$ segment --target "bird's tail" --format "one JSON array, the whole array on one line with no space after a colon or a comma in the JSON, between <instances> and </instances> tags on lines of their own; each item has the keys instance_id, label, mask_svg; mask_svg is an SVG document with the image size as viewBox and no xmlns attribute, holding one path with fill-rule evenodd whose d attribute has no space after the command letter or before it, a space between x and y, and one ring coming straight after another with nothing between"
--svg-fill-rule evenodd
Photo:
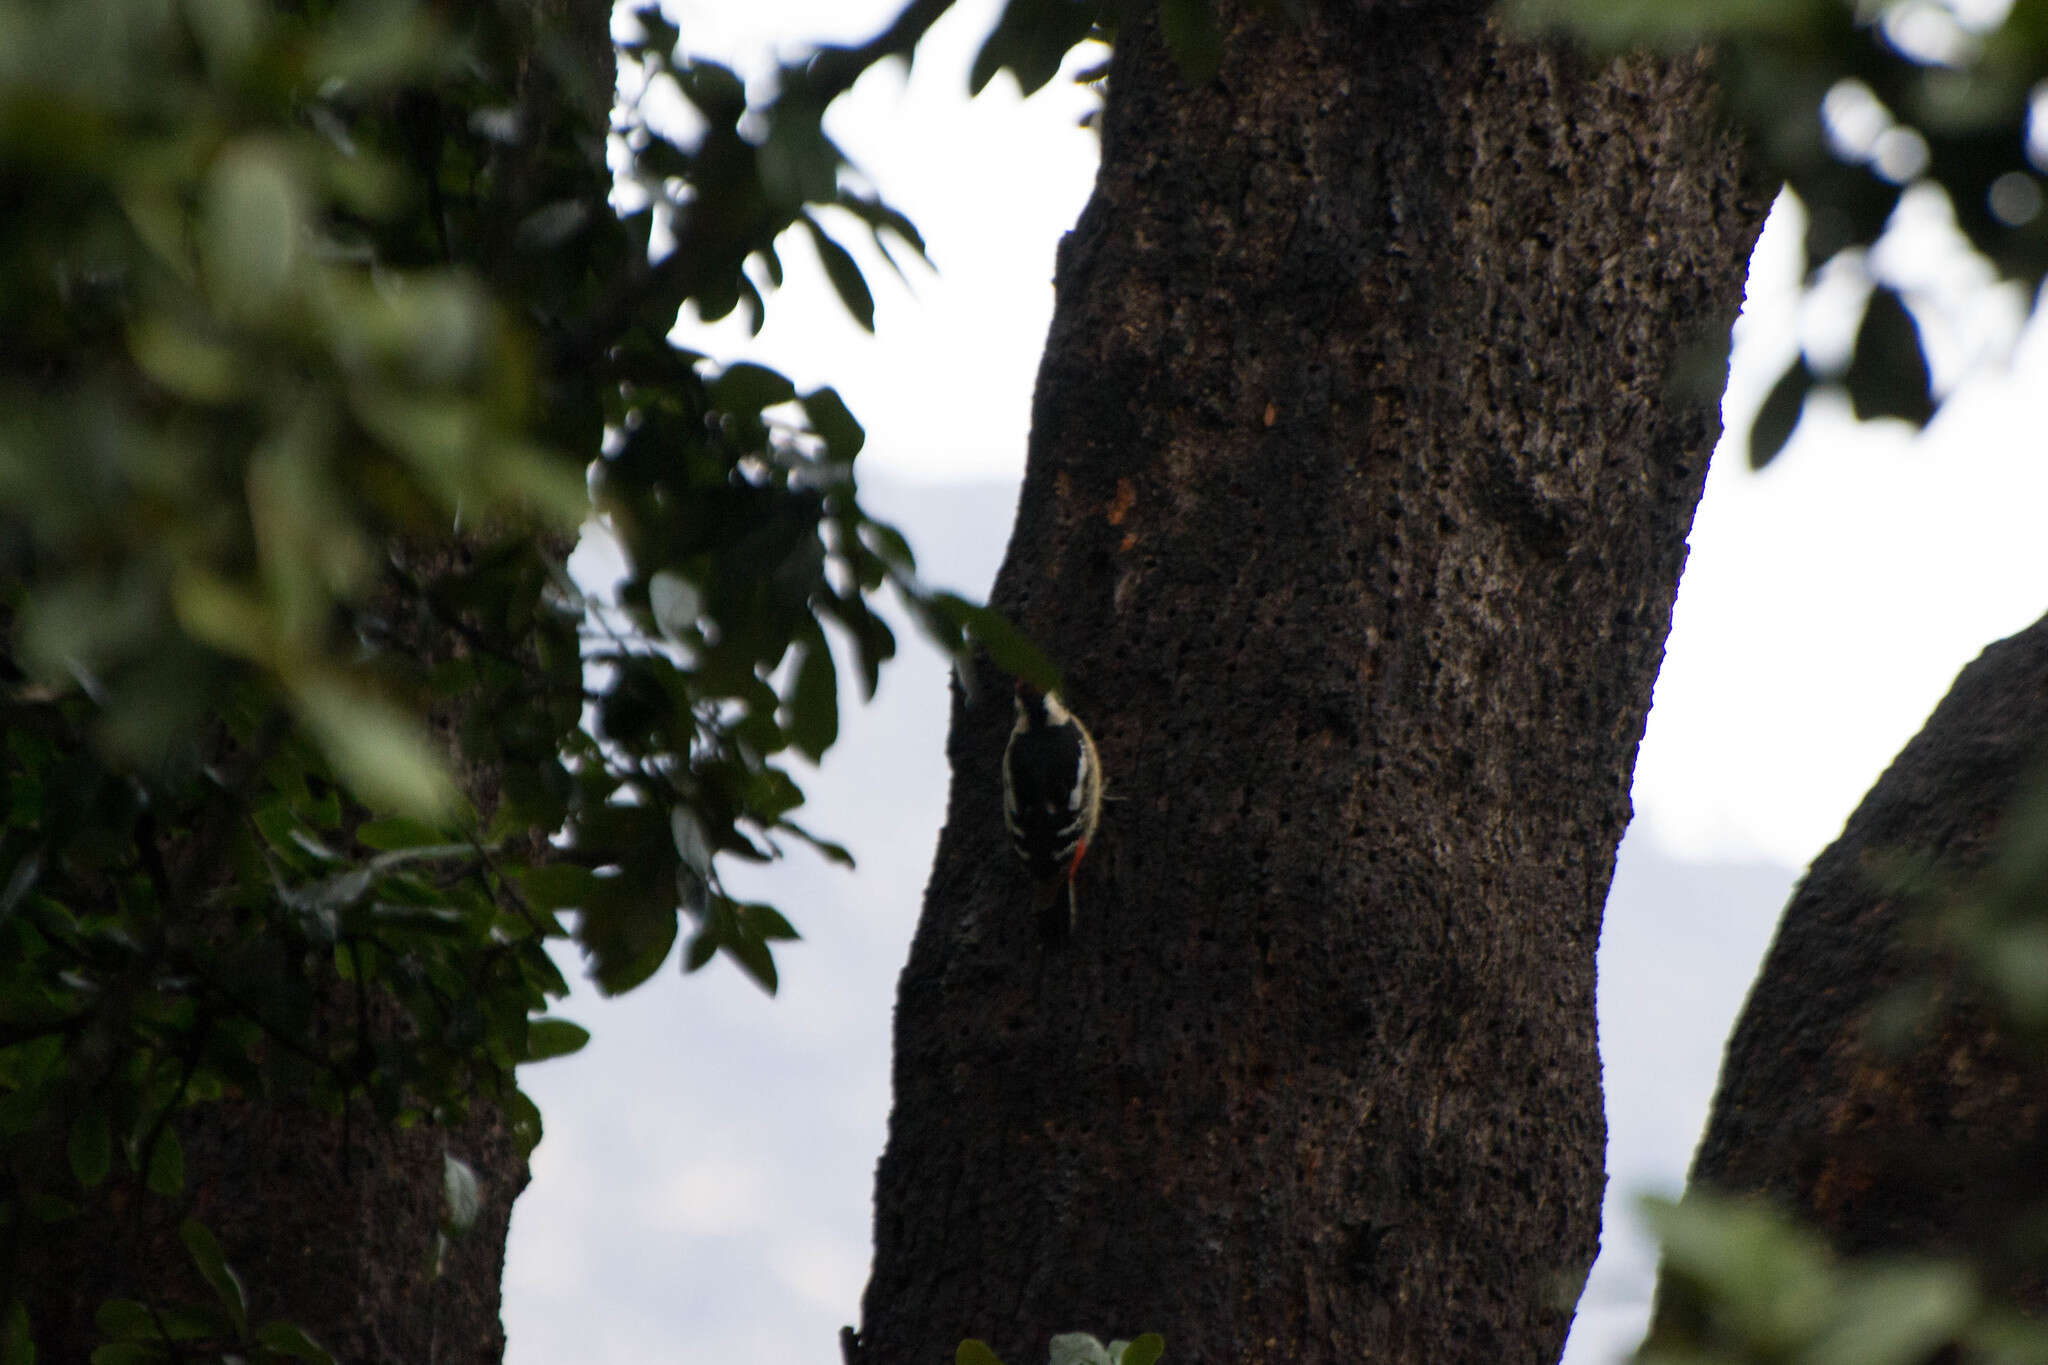
<instances>
[{"instance_id":1,"label":"bird's tail","mask_svg":"<svg viewBox=\"0 0 2048 1365\"><path fill-rule=\"evenodd\" d=\"M1070 878L1058 877L1039 884L1034 891L1034 903L1042 941L1049 948L1062 947L1072 939L1078 922L1078 904L1073 882Z\"/></svg>"}]
</instances>

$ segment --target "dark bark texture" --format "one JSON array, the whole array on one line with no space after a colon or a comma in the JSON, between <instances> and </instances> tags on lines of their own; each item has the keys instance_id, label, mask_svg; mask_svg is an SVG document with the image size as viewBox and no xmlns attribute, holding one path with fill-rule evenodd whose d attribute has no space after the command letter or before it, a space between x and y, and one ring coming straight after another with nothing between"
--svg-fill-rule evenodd
<instances>
[{"instance_id":1,"label":"dark bark texture","mask_svg":"<svg viewBox=\"0 0 2048 1365\"><path fill-rule=\"evenodd\" d=\"M1988 1268L1998 1287L2037 1311L2048 1306L2039 1260L2014 1235L2048 1189L2048 1100L2041 1055L2007 1035L1921 929L1917 899L1898 890L1900 860L1929 858L1963 886L1999 848L2003 818L2042 771L2048 736L2048 619L1984 651L1861 803L1838 840L1817 858L1791 900L1728 1047L1718 1090L1692 1174L1697 1184L1769 1199L1820 1228L1842 1253L1919 1249L1968 1255ZM1921 1035L1903 1043L1870 1026L1904 986L1932 980L1938 1007ZM1660 1303L1660 1328L1683 1307Z\"/></svg>"},{"instance_id":2,"label":"dark bark texture","mask_svg":"<svg viewBox=\"0 0 2048 1365\"><path fill-rule=\"evenodd\" d=\"M458 1129L392 1129L360 1102L350 1124L317 1112L233 1103L200 1108L183 1124L189 1205L175 1210L125 1177L112 1183L83 1221L83 1236L52 1237L29 1253L29 1296L41 1361L85 1362L100 1337L92 1318L107 1297L135 1297L163 1304L215 1304L176 1233L180 1215L196 1216L212 1230L246 1288L252 1325L282 1319L300 1326L345 1365L491 1365L503 1358L499 1284L512 1200L527 1183L526 1164L495 1111L486 1111ZM467 1160L480 1176L481 1214L469 1234L451 1245L441 1275L431 1274L443 1213L442 1154L445 1149Z\"/></svg>"},{"instance_id":3,"label":"dark bark texture","mask_svg":"<svg viewBox=\"0 0 2048 1365\"><path fill-rule=\"evenodd\" d=\"M935 1365L975 1335L1015 1363L1042 1359L1051 1332L1163 1333L1176 1365L1339 1361L1554 1361L1597 1242L1604 1130L1592 993L1598 924L1693 510L1719 422L1714 397L1677 391L1670 376L1696 347L1724 344L1761 212L1698 67L1640 59L1597 70L1501 34L1478 3L1376 4L1228 14L1219 76L1191 89L1144 26L1122 31L1111 73L1097 191L1060 255L1057 310L1038 384L1026 490L994 599L1064 666L1068 699L1099 738L1112 799L1081 881L1078 940L1059 952L1036 945L1026 883L1003 842L997 763L1012 713L1006 686L986 668L953 717L951 806L896 1011L895 1110L877 1184L877 1258L855 1354L872 1365Z\"/></svg>"}]
</instances>

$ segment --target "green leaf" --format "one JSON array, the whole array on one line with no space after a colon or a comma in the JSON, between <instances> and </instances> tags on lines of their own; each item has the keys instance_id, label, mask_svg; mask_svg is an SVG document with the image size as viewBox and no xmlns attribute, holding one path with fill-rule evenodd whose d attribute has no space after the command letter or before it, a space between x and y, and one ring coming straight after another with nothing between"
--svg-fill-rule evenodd
<instances>
[{"instance_id":1,"label":"green leaf","mask_svg":"<svg viewBox=\"0 0 2048 1365\"><path fill-rule=\"evenodd\" d=\"M332 760L339 775L367 804L427 823L441 823L451 818L458 804L455 786L420 720L379 698L351 690L335 678L315 677L302 680L293 690L300 713Z\"/></svg>"},{"instance_id":2,"label":"green leaf","mask_svg":"<svg viewBox=\"0 0 2048 1365\"><path fill-rule=\"evenodd\" d=\"M506 1119L522 1157L529 1157L544 1135L544 1126L540 1112L532 1100L523 1091L514 1089L503 1102Z\"/></svg>"},{"instance_id":3,"label":"green leaf","mask_svg":"<svg viewBox=\"0 0 2048 1365\"><path fill-rule=\"evenodd\" d=\"M874 300L855 260L847 250L825 233L821 227L806 214L801 219L809 231L828 279L846 309L865 331L874 332Z\"/></svg>"},{"instance_id":4,"label":"green leaf","mask_svg":"<svg viewBox=\"0 0 2048 1365\"><path fill-rule=\"evenodd\" d=\"M528 1021L526 1042L527 1048L526 1062L533 1062L571 1054L583 1048L591 1038L588 1031L568 1020L550 1017L543 1017Z\"/></svg>"},{"instance_id":5,"label":"green leaf","mask_svg":"<svg viewBox=\"0 0 2048 1365\"><path fill-rule=\"evenodd\" d=\"M288 1322L275 1321L257 1329L256 1340L267 1350L291 1358L309 1362L313 1365L335 1365L334 1358L296 1325Z\"/></svg>"},{"instance_id":6,"label":"green leaf","mask_svg":"<svg viewBox=\"0 0 2048 1365\"><path fill-rule=\"evenodd\" d=\"M100 1304L94 1315L95 1326L104 1337L133 1340L156 1340L162 1337L147 1307L133 1300L109 1299Z\"/></svg>"},{"instance_id":7,"label":"green leaf","mask_svg":"<svg viewBox=\"0 0 2048 1365\"><path fill-rule=\"evenodd\" d=\"M791 737L798 750L814 762L819 762L838 737L839 722L836 668L823 633L814 627L808 634L795 674L789 703Z\"/></svg>"},{"instance_id":8,"label":"green leaf","mask_svg":"<svg viewBox=\"0 0 2048 1365\"><path fill-rule=\"evenodd\" d=\"M36 1365L37 1352L25 1304L17 1298L6 1309L4 1332L0 1332L0 1365Z\"/></svg>"},{"instance_id":9,"label":"green leaf","mask_svg":"<svg viewBox=\"0 0 2048 1365\"><path fill-rule=\"evenodd\" d=\"M779 979L772 952L765 941L741 932L728 938L723 945L727 952L749 977L772 997L778 992Z\"/></svg>"},{"instance_id":10,"label":"green leaf","mask_svg":"<svg viewBox=\"0 0 2048 1365\"><path fill-rule=\"evenodd\" d=\"M1157 1333L1146 1333L1124 1345L1117 1359L1117 1365L1154 1365L1164 1355L1165 1343L1163 1336Z\"/></svg>"},{"instance_id":11,"label":"green leaf","mask_svg":"<svg viewBox=\"0 0 2048 1365\"><path fill-rule=\"evenodd\" d=\"M1751 469L1761 470L1779 454L1792 435L1802 414L1805 401L1815 382L1815 377L1802 354L1797 356L1773 386L1757 412L1751 427L1748 456Z\"/></svg>"},{"instance_id":12,"label":"green leaf","mask_svg":"<svg viewBox=\"0 0 2048 1365\"><path fill-rule=\"evenodd\" d=\"M737 906L737 914L742 930L753 937L768 941L794 941L801 937L787 919L772 906L760 903L747 903Z\"/></svg>"},{"instance_id":13,"label":"green leaf","mask_svg":"<svg viewBox=\"0 0 2048 1365\"><path fill-rule=\"evenodd\" d=\"M129 349L138 366L160 387L198 403L224 404L243 395L248 377L246 358L236 348L186 330L160 315L147 315L130 330Z\"/></svg>"},{"instance_id":14,"label":"green leaf","mask_svg":"<svg viewBox=\"0 0 2048 1365\"><path fill-rule=\"evenodd\" d=\"M378 850L401 850L446 844L447 835L431 826L405 817L391 817L366 821L355 830L355 839L366 847Z\"/></svg>"},{"instance_id":15,"label":"green leaf","mask_svg":"<svg viewBox=\"0 0 2048 1365\"><path fill-rule=\"evenodd\" d=\"M1068 51L1091 34L1101 7L1089 0L1008 0L995 27L976 56L969 73L970 94L978 94L1000 69L1011 70L1023 95L1029 96L1055 78Z\"/></svg>"},{"instance_id":16,"label":"green leaf","mask_svg":"<svg viewBox=\"0 0 2048 1365\"><path fill-rule=\"evenodd\" d=\"M101 1345L94 1350L90 1357L91 1365L156 1365L171 1358L160 1348L153 1345L136 1342L118 1342Z\"/></svg>"},{"instance_id":17,"label":"green leaf","mask_svg":"<svg viewBox=\"0 0 2048 1365\"><path fill-rule=\"evenodd\" d=\"M1933 1263L1872 1266L1854 1279L1836 1299L1836 1321L1802 1356L1803 1365L1913 1365L1932 1358L1943 1343L1959 1334L1978 1309L1978 1294L1969 1274L1959 1265Z\"/></svg>"},{"instance_id":18,"label":"green leaf","mask_svg":"<svg viewBox=\"0 0 2048 1365\"><path fill-rule=\"evenodd\" d=\"M515 870L513 878L521 893L531 905L540 910L552 911L578 908L595 893L599 884L597 876L589 869L564 863Z\"/></svg>"},{"instance_id":19,"label":"green leaf","mask_svg":"<svg viewBox=\"0 0 2048 1365\"><path fill-rule=\"evenodd\" d=\"M79 1184L88 1189L95 1188L105 1180L110 1169L111 1153L109 1120L104 1108L95 1103L78 1116L71 1126L67 1148L70 1167Z\"/></svg>"},{"instance_id":20,"label":"green leaf","mask_svg":"<svg viewBox=\"0 0 2048 1365\"><path fill-rule=\"evenodd\" d=\"M801 402L811 429L824 441L828 458L836 462L852 462L865 444L865 430L851 412L835 388L823 387L803 396Z\"/></svg>"},{"instance_id":21,"label":"green leaf","mask_svg":"<svg viewBox=\"0 0 2048 1365\"><path fill-rule=\"evenodd\" d=\"M1931 418L1935 407L1918 328L1896 291L1880 284L1873 289L1856 337L1854 355L1844 379L1858 421L1895 416L1921 427Z\"/></svg>"},{"instance_id":22,"label":"green leaf","mask_svg":"<svg viewBox=\"0 0 2048 1365\"><path fill-rule=\"evenodd\" d=\"M226 1262L217 1241L209 1230L196 1220L187 1218L180 1226L180 1236L202 1277L206 1280L229 1315L237 1337L247 1333L247 1309L245 1292L238 1276Z\"/></svg>"},{"instance_id":23,"label":"green leaf","mask_svg":"<svg viewBox=\"0 0 2048 1365\"><path fill-rule=\"evenodd\" d=\"M467 1233L474 1225L481 1211L481 1193L477 1175L470 1165L444 1150L443 1159L443 1189L444 1201L443 1230L451 1236L459 1237Z\"/></svg>"},{"instance_id":24,"label":"green leaf","mask_svg":"<svg viewBox=\"0 0 2048 1365\"><path fill-rule=\"evenodd\" d=\"M978 1339L969 1338L962 1341L957 1348L955 1365L1002 1365L1001 1360L986 1343Z\"/></svg>"},{"instance_id":25,"label":"green leaf","mask_svg":"<svg viewBox=\"0 0 2048 1365\"><path fill-rule=\"evenodd\" d=\"M785 816L778 821L776 829L794 836L810 846L828 861L851 870L856 866L855 858L845 846L820 837Z\"/></svg>"},{"instance_id":26,"label":"green leaf","mask_svg":"<svg viewBox=\"0 0 2048 1365\"><path fill-rule=\"evenodd\" d=\"M657 970L672 948L677 932L677 914L672 899L626 878L599 880L596 892L581 905L575 936L589 957L591 977L606 995L616 995L639 985Z\"/></svg>"},{"instance_id":27,"label":"green leaf","mask_svg":"<svg viewBox=\"0 0 2048 1365\"><path fill-rule=\"evenodd\" d=\"M989 607L978 605L949 592L936 592L929 600L942 615L965 629L973 641L985 649L994 663L1004 671L1032 682L1047 691L1059 688L1059 672L1036 646L1000 613Z\"/></svg>"},{"instance_id":28,"label":"green leaf","mask_svg":"<svg viewBox=\"0 0 2048 1365\"><path fill-rule=\"evenodd\" d=\"M210 291L225 313L242 318L263 318L272 313L294 281L299 245L306 235L304 199L284 146L253 136L228 145L215 162L206 182L205 231L201 239L203 267Z\"/></svg>"},{"instance_id":29,"label":"green leaf","mask_svg":"<svg viewBox=\"0 0 2048 1365\"><path fill-rule=\"evenodd\" d=\"M175 1197L183 1191L185 1172L182 1144L173 1125L166 1123L158 1133L149 1156L148 1188L157 1194L167 1197Z\"/></svg>"},{"instance_id":30,"label":"green leaf","mask_svg":"<svg viewBox=\"0 0 2048 1365\"><path fill-rule=\"evenodd\" d=\"M728 366L706 386L713 406L722 412L735 413L741 412L758 413L763 409L796 399L796 387L787 377L776 371L757 364L742 362Z\"/></svg>"}]
</instances>

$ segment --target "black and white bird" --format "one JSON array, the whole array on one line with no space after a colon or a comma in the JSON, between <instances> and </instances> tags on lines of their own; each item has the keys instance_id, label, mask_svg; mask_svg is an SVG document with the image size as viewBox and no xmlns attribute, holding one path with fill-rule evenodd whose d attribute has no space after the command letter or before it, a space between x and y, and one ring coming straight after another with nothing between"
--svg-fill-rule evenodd
<instances>
[{"instance_id":1,"label":"black and white bird","mask_svg":"<svg viewBox=\"0 0 2048 1365\"><path fill-rule=\"evenodd\" d=\"M1066 942L1079 922L1073 878L1098 827L1103 791L1101 765L1095 742L1082 722L1067 709L1058 696L1021 679L1016 683L1016 718L1003 757L1004 819L1014 848L1033 884L1033 904L1044 940L1051 946Z\"/></svg>"}]
</instances>

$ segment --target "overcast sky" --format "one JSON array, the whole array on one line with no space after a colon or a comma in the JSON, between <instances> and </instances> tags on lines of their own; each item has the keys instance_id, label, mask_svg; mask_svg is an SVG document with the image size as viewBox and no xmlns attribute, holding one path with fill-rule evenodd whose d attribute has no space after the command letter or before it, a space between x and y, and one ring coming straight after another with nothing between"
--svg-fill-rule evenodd
<instances>
[{"instance_id":1,"label":"overcast sky","mask_svg":"<svg viewBox=\"0 0 2048 1365\"><path fill-rule=\"evenodd\" d=\"M2048 348L2030 336L2009 374L1974 378L1922 440L1834 415L1809 421L1779 461L1759 477L1726 449L1716 456L1637 773L1636 812L1602 948L1602 1020L1614 1175L1607 1248L1568 1360L1593 1365L1631 1346L1648 1292L1649 1255L1626 1212L1631 1190L1677 1187L1704 1109L1722 1039L1794 870L1817 853L1971 656L2042 614L2040 510L2048 501L2038 430ZM668 970L625 1001L580 996L566 1011L598 1035L586 1054L524 1073L549 1125L513 1224L505 1307L512 1365L714 1359L830 1362L866 1279L870 1183L886 1117L890 1005L944 805L944 666L915 646L886 678L880 707L849 711L843 743L808 781L811 825L851 843L863 863L853 876L795 859L748 886L789 909L807 940L783 953L784 992L771 1002L722 962L688 979ZM964 73L995 4L963 3L933 32L908 83L893 68L865 79L828 125L857 162L924 231L939 273L915 272L907 290L876 269L877 336L863 334L838 308L798 240L785 243L791 272L758 339L731 325L700 331L690 343L714 355L764 360L805 384L834 383L870 430L866 465L878 510L903 524L933 580L981 594L999 558L1023 465L1030 389L1050 312L1053 246L1084 203L1094 171L1094 139L1075 126L1091 97L1063 83L1021 102L1006 77L970 104ZM688 46L756 74L811 41L865 37L891 10L870 0L695 1L672 9ZM1743 422L1797 334L1822 347L1842 329L1839 305L1797 303L1797 224L1776 223L1758 254L1730 381L1730 421ZM1965 289L1944 296L1943 372L2008 338L2018 306ZM1969 272L1925 230L1894 243L1885 266L1903 279L1968 283Z\"/></svg>"}]
</instances>

